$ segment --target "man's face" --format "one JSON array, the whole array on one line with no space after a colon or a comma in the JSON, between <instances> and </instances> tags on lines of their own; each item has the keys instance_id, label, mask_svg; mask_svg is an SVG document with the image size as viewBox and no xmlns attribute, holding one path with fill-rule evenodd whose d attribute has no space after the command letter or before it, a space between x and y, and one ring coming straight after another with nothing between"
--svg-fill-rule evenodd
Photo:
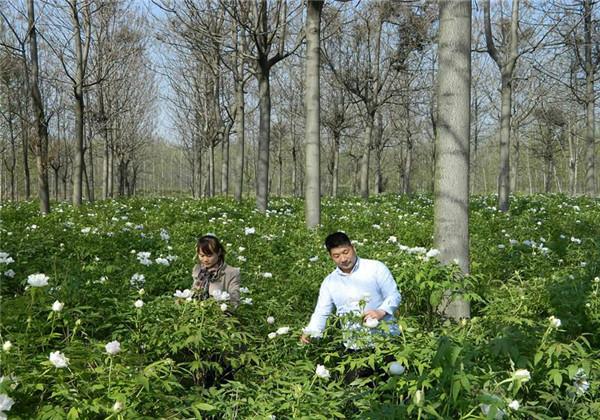
<instances>
[{"instance_id":1,"label":"man's face","mask_svg":"<svg viewBox=\"0 0 600 420\"><path fill-rule=\"evenodd\" d=\"M354 247L351 245L343 245L330 249L330 256L335 263L344 273L350 273L356 262L356 253Z\"/></svg>"}]
</instances>

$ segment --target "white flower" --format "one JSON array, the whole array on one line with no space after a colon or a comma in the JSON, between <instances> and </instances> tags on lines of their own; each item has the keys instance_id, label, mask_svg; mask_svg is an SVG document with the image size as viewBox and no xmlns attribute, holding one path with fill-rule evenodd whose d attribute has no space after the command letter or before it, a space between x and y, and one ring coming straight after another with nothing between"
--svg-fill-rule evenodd
<instances>
[{"instance_id":1,"label":"white flower","mask_svg":"<svg viewBox=\"0 0 600 420\"><path fill-rule=\"evenodd\" d=\"M110 355L114 355L120 352L121 348L120 347L120 342L116 340L110 342L105 345L106 352Z\"/></svg>"},{"instance_id":2,"label":"white flower","mask_svg":"<svg viewBox=\"0 0 600 420\"><path fill-rule=\"evenodd\" d=\"M10 257L8 253L4 252L0 252L0 264L8 264L14 262L14 258Z\"/></svg>"},{"instance_id":3,"label":"white flower","mask_svg":"<svg viewBox=\"0 0 600 420\"><path fill-rule=\"evenodd\" d=\"M330 373L328 369L323 365L317 364L317 366L315 372L315 373L318 377L326 379L330 378Z\"/></svg>"},{"instance_id":4,"label":"white flower","mask_svg":"<svg viewBox=\"0 0 600 420\"><path fill-rule=\"evenodd\" d=\"M118 401L116 401L113 406L112 409L114 412L118 412L122 410L124 407L122 402Z\"/></svg>"},{"instance_id":5,"label":"white flower","mask_svg":"<svg viewBox=\"0 0 600 420\"><path fill-rule=\"evenodd\" d=\"M379 321L375 318L367 317L364 323L368 328L374 328L378 326L379 325Z\"/></svg>"},{"instance_id":6,"label":"white flower","mask_svg":"<svg viewBox=\"0 0 600 420\"><path fill-rule=\"evenodd\" d=\"M98 282L102 284L103 283L104 283L109 279L105 276L101 276Z\"/></svg>"},{"instance_id":7,"label":"white flower","mask_svg":"<svg viewBox=\"0 0 600 420\"><path fill-rule=\"evenodd\" d=\"M531 376L529 371L525 369L519 369L514 372L512 376L513 380L520 380L524 382L525 382L531 379Z\"/></svg>"},{"instance_id":8,"label":"white flower","mask_svg":"<svg viewBox=\"0 0 600 420\"><path fill-rule=\"evenodd\" d=\"M250 293L250 290L246 287L240 287L240 292L243 293Z\"/></svg>"},{"instance_id":9,"label":"white flower","mask_svg":"<svg viewBox=\"0 0 600 420\"><path fill-rule=\"evenodd\" d=\"M228 292L217 289L218 290L215 290L211 293L215 300L220 301L226 301L230 299L230 295Z\"/></svg>"},{"instance_id":10,"label":"white flower","mask_svg":"<svg viewBox=\"0 0 600 420\"><path fill-rule=\"evenodd\" d=\"M249 305L252 305L253 303L253 302L252 298L248 297L247 297L243 299L242 298L242 303Z\"/></svg>"},{"instance_id":11,"label":"white flower","mask_svg":"<svg viewBox=\"0 0 600 420\"><path fill-rule=\"evenodd\" d=\"M11 341L7 341L3 343L2 348L4 352L8 352L12 349L12 345Z\"/></svg>"},{"instance_id":12,"label":"white flower","mask_svg":"<svg viewBox=\"0 0 600 420\"><path fill-rule=\"evenodd\" d=\"M130 280L130 284L133 286L138 286L144 283L145 281L145 277L144 275L139 273L135 273L131 278Z\"/></svg>"},{"instance_id":13,"label":"white flower","mask_svg":"<svg viewBox=\"0 0 600 420\"><path fill-rule=\"evenodd\" d=\"M5 276L10 278L14 278L14 277L16 273L14 270L10 269L4 272L4 274Z\"/></svg>"},{"instance_id":14,"label":"white flower","mask_svg":"<svg viewBox=\"0 0 600 420\"><path fill-rule=\"evenodd\" d=\"M6 394L0 394L0 419L6 419L7 417L4 411L10 411L10 410L14 403L14 400L11 398Z\"/></svg>"},{"instance_id":15,"label":"white flower","mask_svg":"<svg viewBox=\"0 0 600 420\"><path fill-rule=\"evenodd\" d=\"M516 411L517 410L519 410L520 406L520 405L519 401L515 400L512 400L508 405L509 408Z\"/></svg>"},{"instance_id":16,"label":"white flower","mask_svg":"<svg viewBox=\"0 0 600 420\"><path fill-rule=\"evenodd\" d=\"M228 307L226 303L222 303L220 306L221 311L225 312L228 308Z\"/></svg>"},{"instance_id":17,"label":"white flower","mask_svg":"<svg viewBox=\"0 0 600 420\"><path fill-rule=\"evenodd\" d=\"M510 238L509 243L512 245L516 245L520 243L517 240L511 239Z\"/></svg>"},{"instance_id":18,"label":"white flower","mask_svg":"<svg viewBox=\"0 0 600 420\"><path fill-rule=\"evenodd\" d=\"M434 248L432 248L427 252L425 256L428 258L432 258L437 257L440 253L440 251Z\"/></svg>"},{"instance_id":19,"label":"white flower","mask_svg":"<svg viewBox=\"0 0 600 420\"><path fill-rule=\"evenodd\" d=\"M165 229L161 228L160 233L161 239L165 241L167 241L171 238L170 237L168 233Z\"/></svg>"},{"instance_id":20,"label":"white flower","mask_svg":"<svg viewBox=\"0 0 600 420\"><path fill-rule=\"evenodd\" d=\"M381 226L377 224L373 224L372 227L375 229L381 229Z\"/></svg>"},{"instance_id":21,"label":"white flower","mask_svg":"<svg viewBox=\"0 0 600 420\"><path fill-rule=\"evenodd\" d=\"M571 237L571 242L578 244L581 244L581 239L575 238L576 237Z\"/></svg>"},{"instance_id":22,"label":"white flower","mask_svg":"<svg viewBox=\"0 0 600 420\"><path fill-rule=\"evenodd\" d=\"M286 327L281 327L276 331L277 335L283 335L288 333L290 329L290 327L284 326Z\"/></svg>"},{"instance_id":23,"label":"white flower","mask_svg":"<svg viewBox=\"0 0 600 420\"><path fill-rule=\"evenodd\" d=\"M65 357L63 353L59 351L55 351L50 353L49 358L50 362L57 368L64 368L68 366L69 360L69 359Z\"/></svg>"},{"instance_id":24,"label":"white flower","mask_svg":"<svg viewBox=\"0 0 600 420\"><path fill-rule=\"evenodd\" d=\"M311 262L316 262L318 260L318 256L312 256L314 257L310 257L309 260Z\"/></svg>"},{"instance_id":25,"label":"white flower","mask_svg":"<svg viewBox=\"0 0 600 420\"><path fill-rule=\"evenodd\" d=\"M277 337L277 333L276 332L272 332L268 334L268 338L271 339L275 339L273 338Z\"/></svg>"},{"instance_id":26,"label":"white flower","mask_svg":"<svg viewBox=\"0 0 600 420\"><path fill-rule=\"evenodd\" d=\"M143 307L144 305L144 304L143 300L139 299L134 302L134 307L139 309Z\"/></svg>"},{"instance_id":27,"label":"white flower","mask_svg":"<svg viewBox=\"0 0 600 420\"><path fill-rule=\"evenodd\" d=\"M238 260L241 262L246 262L247 260L245 256L241 255L239 257L238 255Z\"/></svg>"},{"instance_id":28,"label":"white flower","mask_svg":"<svg viewBox=\"0 0 600 420\"><path fill-rule=\"evenodd\" d=\"M81 233L88 234L91 230L91 228L90 227L86 227L81 229Z\"/></svg>"},{"instance_id":29,"label":"white flower","mask_svg":"<svg viewBox=\"0 0 600 420\"><path fill-rule=\"evenodd\" d=\"M395 236L390 236L387 241L387 243L397 243L397 237Z\"/></svg>"},{"instance_id":30,"label":"white flower","mask_svg":"<svg viewBox=\"0 0 600 420\"><path fill-rule=\"evenodd\" d=\"M255 228L253 227L245 227L244 230L245 235L247 235L254 234L255 232Z\"/></svg>"},{"instance_id":31,"label":"white flower","mask_svg":"<svg viewBox=\"0 0 600 420\"><path fill-rule=\"evenodd\" d=\"M242 252L246 250L246 248L242 246L241 245L238 249L239 252Z\"/></svg>"},{"instance_id":32,"label":"white flower","mask_svg":"<svg viewBox=\"0 0 600 420\"><path fill-rule=\"evenodd\" d=\"M272 273L268 272L264 272L263 274L262 272L262 277L267 278L272 278Z\"/></svg>"},{"instance_id":33,"label":"white flower","mask_svg":"<svg viewBox=\"0 0 600 420\"><path fill-rule=\"evenodd\" d=\"M169 260L165 258L160 257L155 259L155 262L160 265L168 266L170 265L170 261Z\"/></svg>"},{"instance_id":34,"label":"white flower","mask_svg":"<svg viewBox=\"0 0 600 420\"><path fill-rule=\"evenodd\" d=\"M587 375L586 375L584 370L580 368L579 368L574 376L573 385L575 387L577 395L582 395L586 393L590 386L588 381L587 380Z\"/></svg>"},{"instance_id":35,"label":"white flower","mask_svg":"<svg viewBox=\"0 0 600 420\"><path fill-rule=\"evenodd\" d=\"M562 321L558 318L553 317L555 316L550 316L549 319L550 323L552 327L558 329L561 325Z\"/></svg>"},{"instance_id":36,"label":"white flower","mask_svg":"<svg viewBox=\"0 0 600 420\"><path fill-rule=\"evenodd\" d=\"M62 310L64 306L64 303L60 302L57 300L53 303L52 307L52 311L57 312L63 311Z\"/></svg>"},{"instance_id":37,"label":"white flower","mask_svg":"<svg viewBox=\"0 0 600 420\"><path fill-rule=\"evenodd\" d=\"M191 298L193 293L192 292L190 289L186 289L182 291L177 289L173 296L177 298L186 299Z\"/></svg>"},{"instance_id":38,"label":"white flower","mask_svg":"<svg viewBox=\"0 0 600 420\"><path fill-rule=\"evenodd\" d=\"M399 362L392 362L389 366L389 370L390 374L395 375L395 376L403 374L405 371L405 369L403 365Z\"/></svg>"},{"instance_id":39,"label":"white flower","mask_svg":"<svg viewBox=\"0 0 600 420\"><path fill-rule=\"evenodd\" d=\"M49 277L44 274L38 273L34 274L32 274L28 276L27 281L28 284L33 287L43 287L48 285L48 283Z\"/></svg>"},{"instance_id":40,"label":"white flower","mask_svg":"<svg viewBox=\"0 0 600 420\"><path fill-rule=\"evenodd\" d=\"M142 288L138 290L138 294L141 296L142 296L146 293L145 292L144 288Z\"/></svg>"},{"instance_id":41,"label":"white flower","mask_svg":"<svg viewBox=\"0 0 600 420\"><path fill-rule=\"evenodd\" d=\"M268 324L274 324L275 322L275 318L272 316L268 316L266 320Z\"/></svg>"}]
</instances>

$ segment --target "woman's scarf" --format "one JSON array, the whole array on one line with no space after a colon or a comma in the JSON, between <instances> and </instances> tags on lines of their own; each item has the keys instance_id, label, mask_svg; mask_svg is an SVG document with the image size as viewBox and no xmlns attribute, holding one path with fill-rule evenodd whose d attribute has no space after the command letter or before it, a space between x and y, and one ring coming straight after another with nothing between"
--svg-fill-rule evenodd
<instances>
[{"instance_id":1,"label":"woman's scarf","mask_svg":"<svg viewBox=\"0 0 600 420\"><path fill-rule=\"evenodd\" d=\"M223 273L226 265L223 263L215 270L209 270L201 266L196 279L192 287L198 291L197 295L200 300L208 299L209 295L209 284L218 281Z\"/></svg>"}]
</instances>

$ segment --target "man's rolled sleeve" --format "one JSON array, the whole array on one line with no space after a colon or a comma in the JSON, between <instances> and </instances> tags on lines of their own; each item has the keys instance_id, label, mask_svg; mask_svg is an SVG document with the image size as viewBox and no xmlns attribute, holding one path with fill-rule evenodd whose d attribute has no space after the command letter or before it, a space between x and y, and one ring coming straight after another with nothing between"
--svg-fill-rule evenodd
<instances>
[{"instance_id":1,"label":"man's rolled sleeve","mask_svg":"<svg viewBox=\"0 0 600 420\"><path fill-rule=\"evenodd\" d=\"M376 280L384 298L383 302L381 304L377 309L381 309L390 315L394 314L401 302L401 297L396 283L389 269L382 263Z\"/></svg>"},{"instance_id":2,"label":"man's rolled sleeve","mask_svg":"<svg viewBox=\"0 0 600 420\"><path fill-rule=\"evenodd\" d=\"M321 335L325 328L327 320L333 309L333 300L324 281L320 288L319 295L315 308L308 325L304 330L305 334L313 336L317 336Z\"/></svg>"}]
</instances>

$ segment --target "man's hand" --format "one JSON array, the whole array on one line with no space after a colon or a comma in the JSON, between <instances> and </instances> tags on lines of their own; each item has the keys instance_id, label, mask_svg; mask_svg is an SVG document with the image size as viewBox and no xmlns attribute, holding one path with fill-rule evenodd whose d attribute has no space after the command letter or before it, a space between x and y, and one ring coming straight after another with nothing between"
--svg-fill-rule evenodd
<instances>
[{"instance_id":1,"label":"man's hand","mask_svg":"<svg viewBox=\"0 0 600 420\"><path fill-rule=\"evenodd\" d=\"M306 334L302 334L300 338L300 341L304 344L310 344L311 340L310 341L310 336Z\"/></svg>"},{"instance_id":2,"label":"man's hand","mask_svg":"<svg viewBox=\"0 0 600 420\"><path fill-rule=\"evenodd\" d=\"M365 320L368 318L372 318L377 320L381 320L387 314L384 310L376 309L372 309L364 312L363 316L363 320Z\"/></svg>"}]
</instances>

